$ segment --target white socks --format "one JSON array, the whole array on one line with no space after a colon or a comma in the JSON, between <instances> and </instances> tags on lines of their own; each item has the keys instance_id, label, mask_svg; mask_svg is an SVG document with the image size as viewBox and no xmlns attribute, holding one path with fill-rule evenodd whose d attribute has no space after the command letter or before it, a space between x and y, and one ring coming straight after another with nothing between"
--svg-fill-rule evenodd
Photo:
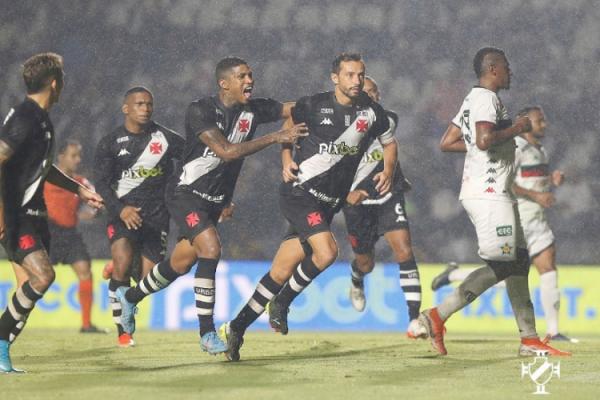
<instances>
[{"instance_id":1,"label":"white socks","mask_svg":"<svg viewBox=\"0 0 600 400\"><path fill-rule=\"evenodd\" d=\"M554 270L540 275L540 284L541 300L547 325L547 333L551 335L556 335L558 332L558 319L560 304L560 293L558 286L557 271Z\"/></svg>"}]
</instances>

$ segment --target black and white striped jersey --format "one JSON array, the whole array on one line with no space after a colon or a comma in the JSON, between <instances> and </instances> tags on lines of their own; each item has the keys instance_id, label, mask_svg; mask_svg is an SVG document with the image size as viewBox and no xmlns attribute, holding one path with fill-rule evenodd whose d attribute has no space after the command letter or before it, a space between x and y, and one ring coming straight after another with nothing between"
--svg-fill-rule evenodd
<instances>
[{"instance_id":1,"label":"black and white striped jersey","mask_svg":"<svg viewBox=\"0 0 600 400\"><path fill-rule=\"evenodd\" d=\"M364 190L369 194L369 199L376 199L381 197L375 188L376 183L373 179L375 175L384 170L383 151L383 147L379 140L373 140L359 163L351 188L351 190ZM398 161L396 165L393 186L392 190L401 191L404 178ZM397 114L392 111L386 110L386 113L389 120L389 129L393 136L399 121Z\"/></svg>"},{"instance_id":2,"label":"black and white striped jersey","mask_svg":"<svg viewBox=\"0 0 600 400\"><path fill-rule=\"evenodd\" d=\"M11 109L5 118L0 133L0 140L4 141L14 152L12 156L3 167L4 184L2 190L5 209L5 215L21 212L41 212L46 210L43 195L43 183L52 164L54 153L55 133L47 112L34 101L28 98L17 106Z\"/></svg>"},{"instance_id":3,"label":"black and white striped jersey","mask_svg":"<svg viewBox=\"0 0 600 400\"><path fill-rule=\"evenodd\" d=\"M186 142L183 161L175 177L177 181L175 191L181 190L198 195L198 199L213 205L223 205L230 201L243 163L243 159L226 162L214 154L200 139L200 134L210 129L217 129L232 143L240 143L252 139L258 124L273 122L281 119L283 104L271 99L251 99L246 105L239 105L229 108L225 107L217 96L201 98L191 103L186 113L185 123L186 129Z\"/></svg>"},{"instance_id":4,"label":"black and white striped jersey","mask_svg":"<svg viewBox=\"0 0 600 400\"><path fill-rule=\"evenodd\" d=\"M292 110L292 116L295 123L307 123L309 135L300 139L293 159L299 167L298 178L294 185L302 188L321 201L333 207L341 206L351 187L359 162L373 140L378 140L384 145L394 140L393 132L389 131L389 121L383 108L363 93L353 106L344 106L336 102L334 92L327 92L300 99Z\"/></svg>"},{"instance_id":5,"label":"black and white striped jersey","mask_svg":"<svg viewBox=\"0 0 600 400\"><path fill-rule=\"evenodd\" d=\"M95 170L96 190L102 196L111 219L119 216L122 209L127 205L141 208L140 214L144 222L161 229L168 221L168 214L165 203L165 192L167 183L175 168L175 160L180 160L183 149L184 139L174 132L152 121L144 132L136 134L127 131L122 125L110 134L101 139L97 146L94 166Z\"/></svg>"}]
</instances>

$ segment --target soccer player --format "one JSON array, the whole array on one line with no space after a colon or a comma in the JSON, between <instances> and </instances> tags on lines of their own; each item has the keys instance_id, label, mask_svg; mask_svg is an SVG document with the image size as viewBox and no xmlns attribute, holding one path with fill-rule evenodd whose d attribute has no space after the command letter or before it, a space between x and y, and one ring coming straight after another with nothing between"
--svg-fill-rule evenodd
<instances>
[{"instance_id":1,"label":"soccer player","mask_svg":"<svg viewBox=\"0 0 600 400\"><path fill-rule=\"evenodd\" d=\"M10 110L0 131L0 239L10 261L21 266L29 278L17 288L0 319L0 371L6 373L22 372L13 367L10 356L10 347L22 329L35 304L44 294L54 280L55 274L47 252L50 240L43 193L43 184L47 181L78 195L91 206L102 207L102 198L70 178L52 164L54 156L54 130L47 111L59 100L64 84L63 58L55 53L42 53L33 56L24 63L23 76L27 91L25 100Z\"/></svg>"},{"instance_id":2,"label":"soccer player","mask_svg":"<svg viewBox=\"0 0 600 400\"><path fill-rule=\"evenodd\" d=\"M555 254L554 236L547 221L544 210L554 205L554 197L550 188L560 186L564 179L564 174L558 169L549 174L548 163L548 157L541 141L545 136L545 131L547 124L545 114L540 106L526 107L519 112L518 116L526 116L531 120L532 130L514 138L517 146L515 157L516 176L512 188L513 192L517 196L520 219L523 227L529 253L534 264L540 275L540 288L542 304L547 324L547 333L545 341L578 341L560 333L558 326L560 299ZM432 285L433 291L453 281L462 280L473 270L467 269L459 269L455 263L450 263L447 269L433 280Z\"/></svg>"},{"instance_id":3,"label":"soccer player","mask_svg":"<svg viewBox=\"0 0 600 400\"><path fill-rule=\"evenodd\" d=\"M238 361L245 331L262 313L270 300L269 319L272 328L284 334L288 333L287 314L289 305L301 291L337 258L338 248L330 227L333 216L343 206L349 192L359 163L372 140L379 140L383 146L384 169L373 176L377 195L384 195L391 189L397 158L397 146L393 133L389 128L389 120L383 108L363 92L365 65L360 55L355 53L342 53L333 62L331 76L335 90L301 98L292 110L292 118L285 124L306 123L311 133L309 137L300 140L293 156L291 146L284 146L282 153L283 175L284 181L280 188L280 208L290 226L274 258L270 271L262 277L253 295L234 320L222 325L220 330L221 336L226 338L229 348L226 357L232 361Z\"/></svg>"},{"instance_id":4,"label":"soccer player","mask_svg":"<svg viewBox=\"0 0 600 400\"><path fill-rule=\"evenodd\" d=\"M410 232L405 208L404 187L410 187L403 175L398 161L391 191L382 197L375 191L373 177L384 168L382 145L378 140L374 140L361 160L356 173L343 210L348 235L354 254L354 259L351 264L351 283L349 295L353 307L361 313L365 308L366 302L364 287L364 277L374 269L374 247L380 236L384 236L390 246L399 265L400 284L404 293L408 307L409 323L406 335L410 338L425 337L417 321L421 303L421 286L418 268L412 252ZM375 103L380 101L380 93L377 83L369 76L365 77L363 89ZM398 119L397 114L386 110L390 125L390 131L395 132Z\"/></svg>"},{"instance_id":5,"label":"soccer player","mask_svg":"<svg viewBox=\"0 0 600 400\"><path fill-rule=\"evenodd\" d=\"M289 116L292 103L283 104L271 99L253 99L254 80L251 68L246 61L236 57L228 57L219 61L216 67L216 80L219 88L216 96L202 98L191 103L185 116L186 144L182 165L174 176L174 184L168 194L168 206L173 220L179 226L180 239L170 257L154 266L149 274L139 282L137 286L128 290L119 287L117 294L122 306L121 318L126 332L131 334L135 329L134 313L135 305L146 296L164 288L180 276L186 273L197 263L194 287L199 324L201 349L211 354L221 353L227 350L227 345L216 335L213 318L215 299L215 278L217 266L221 255L221 244L216 227L221 216L225 217L231 212L231 202L236 182L245 157L276 143L294 143L299 137L307 135L307 128L301 124L254 139L255 130L259 124L280 120Z\"/></svg>"},{"instance_id":6,"label":"soccer player","mask_svg":"<svg viewBox=\"0 0 600 400\"><path fill-rule=\"evenodd\" d=\"M422 312L418 321L425 327L435 350L442 355L448 354L444 342L444 323L454 313L470 303L486 290L500 281L505 280L508 294L515 315L521 338L519 354L524 356L533 354L540 349L554 355L571 355L553 348L540 341L536 331L534 314L528 286L529 258L516 204L511 189L514 178L515 137L531 130L531 122L527 116L518 117L513 125L510 120L506 109L498 96L499 91L510 87L511 74L508 61L503 50L487 47L479 50L474 57L473 66L479 82L466 97L459 111L442 138L441 147L443 151L466 151L460 200L475 227L479 248L479 255L487 264L469 275L454 292L445 298L440 305Z\"/></svg>"},{"instance_id":7,"label":"soccer player","mask_svg":"<svg viewBox=\"0 0 600 400\"><path fill-rule=\"evenodd\" d=\"M154 101L152 93L146 87L136 86L126 91L121 110L124 116L124 123L100 141L96 150L95 160L97 189L105 200L107 211L107 235L110 243L113 266L109 287L109 296L112 308L113 318L117 328L119 346L126 347L135 345L131 333L124 330L121 321L121 306L114 294L119 287L129 287L132 265L138 261L133 257L141 257L142 277L157 263L163 260L166 252L167 237L169 226L169 216L165 202L165 190L170 176L175 167L176 160L181 159L184 142L182 137L152 120Z\"/></svg>"}]
</instances>

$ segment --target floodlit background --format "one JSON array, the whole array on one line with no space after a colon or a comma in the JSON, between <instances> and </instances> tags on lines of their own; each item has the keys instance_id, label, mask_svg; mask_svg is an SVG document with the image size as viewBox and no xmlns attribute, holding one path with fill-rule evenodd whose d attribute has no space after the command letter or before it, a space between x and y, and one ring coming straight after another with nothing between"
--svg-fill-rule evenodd
<instances>
[{"instance_id":1,"label":"floodlit background","mask_svg":"<svg viewBox=\"0 0 600 400\"><path fill-rule=\"evenodd\" d=\"M403 170L414 186L408 201L415 251L420 262L477 261L475 234L457 199L464 157L440 153L437 142L475 80L471 60L478 49L489 44L505 49L514 73L511 91L500 93L512 116L525 105L542 104L550 123L545 141L553 167L564 170L568 182L556 191L557 205L548 212L557 240L559 263L598 263L600 252L598 244L599 141L598 136L598 97L600 86L600 9L594 0L551 1L547 0L462 1L322 1L302 0L240 1L228 0L208 1L188 0L20 1L2 0L0 19L0 114L5 115L13 104L20 102L23 90L19 64L36 52L55 51L65 56L67 83L62 100L51 113L59 138L76 137L85 144L83 172L93 180L95 166L91 162L96 143L121 123L120 102L125 89L133 85L145 85L155 93L155 120L183 133L184 110L193 99L215 93L213 73L216 62L227 54L245 57L254 70L257 81L255 95L290 100L331 88L328 71L333 57L341 51L360 51L366 59L367 72L380 83L385 107L396 111L400 117L398 132ZM280 164L276 147L247 159L234 200L238 206L235 218L221 227L225 259L271 259L285 227L277 205L277 188L280 178ZM94 258L109 256L103 219L82 226ZM336 219L334 228L342 246L341 259L351 258L342 219ZM392 261L390 252L380 243L379 259Z\"/></svg>"}]
</instances>

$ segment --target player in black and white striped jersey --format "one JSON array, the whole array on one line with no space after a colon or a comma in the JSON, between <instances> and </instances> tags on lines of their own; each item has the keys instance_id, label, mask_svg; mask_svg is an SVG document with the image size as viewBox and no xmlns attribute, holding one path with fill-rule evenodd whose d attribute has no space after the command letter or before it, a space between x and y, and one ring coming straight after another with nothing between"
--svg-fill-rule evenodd
<instances>
[{"instance_id":1,"label":"player in black and white striped jersey","mask_svg":"<svg viewBox=\"0 0 600 400\"><path fill-rule=\"evenodd\" d=\"M307 135L307 128L301 124L253 139L258 124L273 122L289 117L292 103L283 104L271 99L251 99L254 83L252 71L246 61L236 57L228 57L218 62L215 73L219 91L217 95L202 98L191 103L186 114L186 144L182 165L176 172L168 196L168 205L172 220L179 226L180 239L169 259L157 264L137 286L126 291L119 289L116 294L120 301L125 330L131 333L135 327L133 314L136 304L146 296L164 288L180 276L186 273L197 263L194 287L199 327L201 349L211 354L223 353L228 347L216 335L213 318L215 302L215 278L217 266L221 255L221 244L216 227L220 219L231 213L233 192L245 157L276 143L294 143L299 137Z\"/></svg>"},{"instance_id":2,"label":"player in black and white striped jersey","mask_svg":"<svg viewBox=\"0 0 600 400\"><path fill-rule=\"evenodd\" d=\"M346 204L343 209L349 240L355 256L351 264L351 276L350 299L353 306L357 311L362 312L366 304L364 285L364 277L374 269L374 247L380 236L384 236L394 253L395 258L399 265L399 281L407 303L409 323L406 335L410 338L426 337L417 321L421 304L421 286L418 268L412 250L409 225L405 209L404 190L410 188L410 184L405 180L398 161L391 191L384 196L380 196L375 189L374 176L384 168L383 147L379 141L373 140L359 164ZM366 77L363 90L375 101L380 102L380 92L377 84L371 77ZM397 114L386 110L390 123L390 130L394 133L398 122Z\"/></svg>"},{"instance_id":3,"label":"player in black and white striped jersey","mask_svg":"<svg viewBox=\"0 0 600 400\"><path fill-rule=\"evenodd\" d=\"M282 156L284 181L280 188L280 208L290 227L274 258L271 269L260 281L253 295L234 320L222 325L219 333L228 340L229 350L226 355L229 360L237 362L245 330L261 315L270 300L269 316L271 327L283 334L287 334L287 313L289 305L319 274L335 261L338 251L335 239L330 229L330 224L334 214L340 210L346 200L359 162L372 140L379 140L383 146L384 168L375 178L377 182L375 189L382 195L390 190L397 159L397 148L393 133L389 133L389 121L382 107L371 99L362 91L365 77L365 65L360 55L355 53L343 53L334 60L331 75L336 90L301 98L292 109L292 119L286 123L306 123L310 131L310 136L300 139L293 155L291 146L283 147Z\"/></svg>"},{"instance_id":4,"label":"player in black and white striped jersey","mask_svg":"<svg viewBox=\"0 0 600 400\"><path fill-rule=\"evenodd\" d=\"M110 243L112 259L112 271L109 283L109 295L114 321L117 327L119 347L128 347L134 344L131 334L123 329L121 322L121 308L115 294L119 287L129 287L132 274L132 266L141 264L141 277L145 276L155 264L163 260L166 252L167 237L169 226L169 216L165 202L165 192L168 180L174 169L176 160L181 158L184 142L182 137L152 120L154 102L152 93L147 88L139 86L129 89L125 94L122 109L124 116L124 124L100 140L96 150L95 159L97 190L105 199L107 211L107 236Z\"/></svg>"}]
</instances>

